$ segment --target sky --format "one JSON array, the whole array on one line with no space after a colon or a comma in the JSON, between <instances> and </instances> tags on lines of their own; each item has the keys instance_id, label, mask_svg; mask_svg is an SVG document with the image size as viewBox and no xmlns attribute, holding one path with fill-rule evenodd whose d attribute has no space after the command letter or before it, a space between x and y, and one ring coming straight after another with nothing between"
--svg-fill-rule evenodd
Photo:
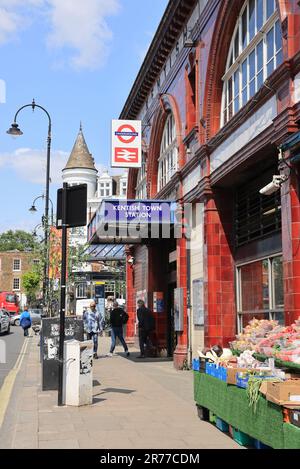
<instances>
[{"instance_id":1,"label":"sky","mask_svg":"<svg viewBox=\"0 0 300 469\"><path fill-rule=\"evenodd\" d=\"M86 141L98 168L110 168L110 133L111 119L118 118L132 86L168 2L163 0L0 0L0 199L0 233L9 229L23 229L30 232L40 223L44 208L42 198L37 203L38 212L33 215L28 211L34 199L44 193L46 180L46 145L48 122L47 116L37 108L33 114L31 107L23 110L18 117L18 123L24 135L15 139L5 133L14 119L15 112L22 106L31 103L33 98L50 113L52 121L51 173L51 198L55 206L57 189L62 185L61 172L66 163L77 135L81 120Z\"/></svg>"}]
</instances>

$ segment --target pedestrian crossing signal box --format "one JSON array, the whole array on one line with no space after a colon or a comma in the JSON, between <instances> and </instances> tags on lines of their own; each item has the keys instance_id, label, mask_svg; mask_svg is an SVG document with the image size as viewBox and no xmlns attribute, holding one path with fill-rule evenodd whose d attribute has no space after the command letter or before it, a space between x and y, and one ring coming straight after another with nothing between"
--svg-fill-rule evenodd
<instances>
[{"instance_id":1,"label":"pedestrian crossing signal box","mask_svg":"<svg viewBox=\"0 0 300 469\"><path fill-rule=\"evenodd\" d=\"M87 225L87 187L86 183L81 185L67 187L67 199L66 220L66 224L68 228L78 227ZM57 229L62 229L62 213L63 189L59 189L57 192Z\"/></svg>"}]
</instances>

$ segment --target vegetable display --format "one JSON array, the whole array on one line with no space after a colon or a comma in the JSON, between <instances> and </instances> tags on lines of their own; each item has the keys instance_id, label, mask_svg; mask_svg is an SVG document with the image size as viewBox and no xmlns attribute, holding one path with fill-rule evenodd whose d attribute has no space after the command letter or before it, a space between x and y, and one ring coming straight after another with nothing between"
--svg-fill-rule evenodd
<instances>
[{"instance_id":1,"label":"vegetable display","mask_svg":"<svg viewBox=\"0 0 300 469\"><path fill-rule=\"evenodd\" d=\"M300 319L290 326L280 326L277 321L259 320L253 319L245 329L242 334L237 335L236 341L232 342L231 347L242 352L246 350L252 351L267 357L273 357L282 361L295 363L300 365Z\"/></svg>"}]
</instances>

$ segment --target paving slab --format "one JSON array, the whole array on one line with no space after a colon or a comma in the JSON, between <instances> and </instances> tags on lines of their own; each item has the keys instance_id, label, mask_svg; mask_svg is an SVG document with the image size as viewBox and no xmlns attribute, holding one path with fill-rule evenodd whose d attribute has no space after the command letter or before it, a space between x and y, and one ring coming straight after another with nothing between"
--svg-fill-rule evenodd
<instances>
[{"instance_id":1,"label":"paving slab","mask_svg":"<svg viewBox=\"0 0 300 469\"><path fill-rule=\"evenodd\" d=\"M112 359L103 357L94 362L93 377L93 405L80 407L57 407L57 391L42 391L39 357L36 345L38 339L33 337L18 377L4 424L0 430L0 447L14 448L75 449L83 448L90 449L164 449L241 448L234 441L211 425L199 420L193 397L193 372L180 372L175 370L171 361L148 360L144 363L134 360L137 352L133 351L132 358L128 359L120 352L123 348L117 347L117 353ZM100 354L109 349L109 339L102 339L100 341Z\"/></svg>"}]
</instances>

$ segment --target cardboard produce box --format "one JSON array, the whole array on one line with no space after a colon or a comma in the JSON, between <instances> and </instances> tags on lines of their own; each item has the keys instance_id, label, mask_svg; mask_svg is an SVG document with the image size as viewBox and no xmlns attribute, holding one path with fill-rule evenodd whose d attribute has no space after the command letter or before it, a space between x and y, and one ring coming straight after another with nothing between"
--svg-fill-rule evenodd
<instances>
[{"instance_id":1,"label":"cardboard produce box","mask_svg":"<svg viewBox=\"0 0 300 469\"><path fill-rule=\"evenodd\" d=\"M266 399L272 402L281 406L288 407L300 407L300 380L290 380L283 382L265 382L263 386L266 386Z\"/></svg>"},{"instance_id":2,"label":"cardboard produce box","mask_svg":"<svg viewBox=\"0 0 300 469\"><path fill-rule=\"evenodd\" d=\"M250 370L246 368L242 368L236 367L234 368L227 368L227 381L226 379L227 384L236 385L236 374L240 372L246 372L250 371Z\"/></svg>"}]
</instances>

